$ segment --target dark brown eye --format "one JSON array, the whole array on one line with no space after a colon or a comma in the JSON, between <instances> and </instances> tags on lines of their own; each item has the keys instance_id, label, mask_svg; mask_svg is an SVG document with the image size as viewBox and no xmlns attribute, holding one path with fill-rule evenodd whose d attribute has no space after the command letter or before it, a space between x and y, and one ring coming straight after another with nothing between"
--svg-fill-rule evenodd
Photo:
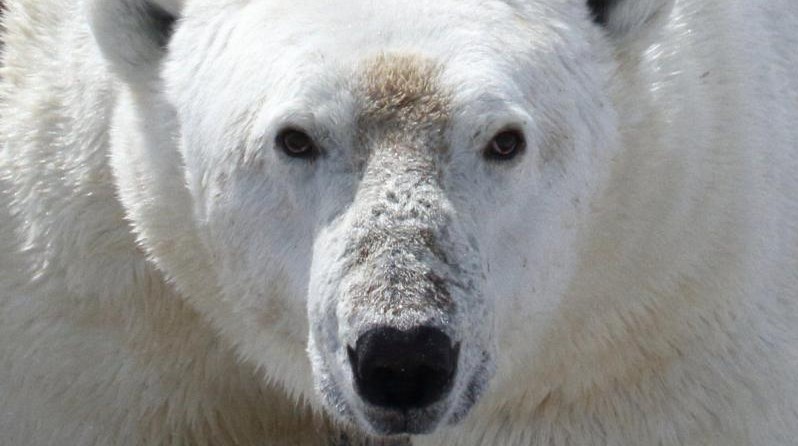
<instances>
[{"instance_id":1,"label":"dark brown eye","mask_svg":"<svg viewBox=\"0 0 798 446\"><path fill-rule=\"evenodd\" d=\"M494 160L508 160L513 158L524 150L526 144L523 136L518 130L507 130L499 133L494 137L485 150L485 154L486 158Z\"/></svg>"},{"instance_id":2,"label":"dark brown eye","mask_svg":"<svg viewBox=\"0 0 798 446\"><path fill-rule=\"evenodd\" d=\"M318 151L311 137L301 130L292 129L288 129L281 132L277 138L277 145L288 156L296 158L313 158L318 155Z\"/></svg>"}]
</instances>

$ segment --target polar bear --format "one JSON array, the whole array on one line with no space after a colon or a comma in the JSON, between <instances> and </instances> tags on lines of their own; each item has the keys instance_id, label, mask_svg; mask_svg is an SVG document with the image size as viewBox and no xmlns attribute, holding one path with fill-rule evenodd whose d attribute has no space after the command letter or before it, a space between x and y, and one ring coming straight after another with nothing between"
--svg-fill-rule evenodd
<instances>
[{"instance_id":1,"label":"polar bear","mask_svg":"<svg viewBox=\"0 0 798 446\"><path fill-rule=\"evenodd\" d=\"M789 445L798 435L798 136L798 5L794 0L475 0L326 2L315 0L15 0L6 4L0 111L0 443L10 445L415 445Z\"/></svg>"}]
</instances>

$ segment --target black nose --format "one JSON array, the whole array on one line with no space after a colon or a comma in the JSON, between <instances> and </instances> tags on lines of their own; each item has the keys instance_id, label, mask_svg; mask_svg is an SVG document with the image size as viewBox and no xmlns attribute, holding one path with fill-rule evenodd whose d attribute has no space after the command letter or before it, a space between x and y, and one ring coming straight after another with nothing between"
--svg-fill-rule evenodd
<instances>
[{"instance_id":1,"label":"black nose","mask_svg":"<svg viewBox=\"0 0 798 446\"><path fill-rule=\"evenodd\" d=\"M349 357L354 373L356 390L367 402L380 407L400 410L425 407L439 400L448 393L451 388L456 369L459 350L459 346L453 346L450 338L440 330L429 327L420 327L405 331L389 327L378 327L365 333L357 340L355 349L348 348Z\"/></svg>"}]
</instances>

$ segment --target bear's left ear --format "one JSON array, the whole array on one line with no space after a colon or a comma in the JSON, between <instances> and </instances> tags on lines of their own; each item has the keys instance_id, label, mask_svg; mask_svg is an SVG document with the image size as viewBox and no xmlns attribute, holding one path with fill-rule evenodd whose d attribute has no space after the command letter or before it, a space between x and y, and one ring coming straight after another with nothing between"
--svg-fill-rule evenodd
<instances>
[{"instance_id":1,"label":"bear's left ear","mask_svg":"<svg viewBox=\"0 0 798 446\"><path fill-rule=\"evenodd\" d=\"M612 37L622 39L635 35L656 25L659 20L669 14L674 4L674 0L587 0L587 4L596 22L605 28Z\"/></svg>"},{"instance_id":2,"label":"bear's left ear","mask_svg":"<svg viewBox=\"0 0 798 446\"><path fill-rule=\"evenodd\" d=\"M88 5L88 15L92 32L104 56L116 72L128 81L152 79L157 74L175 25L182 11L184 0L89 0Z\"/></svg>"}]
</instances>

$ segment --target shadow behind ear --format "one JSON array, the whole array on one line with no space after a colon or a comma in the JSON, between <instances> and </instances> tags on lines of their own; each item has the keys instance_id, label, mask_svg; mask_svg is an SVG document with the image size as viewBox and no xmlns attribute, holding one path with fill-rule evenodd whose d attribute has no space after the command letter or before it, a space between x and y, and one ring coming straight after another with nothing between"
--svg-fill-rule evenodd
<instances>
[{"instance_id":1,"label":"shadow behind ear","mask_svg":"<svg viewBox=\"0 0 798 446\"><path fill-rule=\"evenodd\" d=\"M178 6L176 0L90 0L88 13L92 32L104 56L117 74L130 81L148 79L157 74L157 70L164 55L177 20Z\"/></svg>"},{"instance_id":2,"label":"shadow behind ear","mask_svg":"<svg viewBox=\"0 0 798 446\"><path fill-rule=\"evenodd\" d=\"M156 40L160 43L161 48L165 48L168 43L173 31L174 26L178 17L157 5L151 3L147 3L146 14L153 25L153 29Z\"/></svg>"},{"instance_id":3,"label":"shadow behind ear","mask_svg":"<svg viewBox=\"0 0 798 446\"><path fill-rule=\"evenodd\" d=\"M603 26L612 37L622 39L637 35L641 32L651 29L659 19L667 15L672 9L674 0L587 0L587 5L591 12L595 22Z\"/></svg>"},{"instance_id":4,"label":"shadow behind ear","mask_svg":"<svg viewBox=\"0 0 798 446\"><path fill-rule=\"evenodd\" d=\"M614 0L588 0L587 2L588 6L592 13L594 19L598 24L602 25L606 25L607 21L608 11L612 5L617 2Z\"/></svg>"}]
</instances>

